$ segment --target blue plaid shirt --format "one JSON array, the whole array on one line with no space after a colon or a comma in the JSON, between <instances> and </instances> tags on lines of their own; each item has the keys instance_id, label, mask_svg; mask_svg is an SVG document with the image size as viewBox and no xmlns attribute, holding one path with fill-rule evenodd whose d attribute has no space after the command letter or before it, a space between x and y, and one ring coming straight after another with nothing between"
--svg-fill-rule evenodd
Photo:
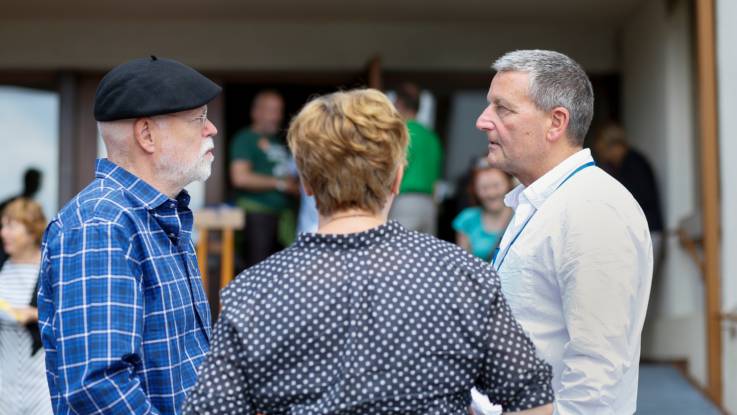
<instances>
[{"instance_id":1,"label":"blue plaid shirt","mask_svg":"<svg viewBox=\"0 0 737 415\"><path fill-rule=\"evenodd\" d=\"M124 169L104 158L97 161L95 180L58 213L44 235L38 307L43 344L46 350L46 366L53 407L56 414L175 414L181 411L187 392L195 383L198 368L209 348L211 319L208 302L202 284L191 236L193 217L188 207L189 195L183 190L174 201Z\"/></svg>"}]
</instances>

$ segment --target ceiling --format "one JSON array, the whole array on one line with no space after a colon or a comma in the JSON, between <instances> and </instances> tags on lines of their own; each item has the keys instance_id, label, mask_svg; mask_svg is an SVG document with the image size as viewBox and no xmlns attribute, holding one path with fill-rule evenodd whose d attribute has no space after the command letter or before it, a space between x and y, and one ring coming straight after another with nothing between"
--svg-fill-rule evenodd
<instances>
[{"instance_id":1,"label":"ceiling","mask_svg":"<svg viewBox=\"0 0 737 415\"><path fill-rule=\"evenodd\" d=\"M147 20L184 19L188 20L209 19L328 21L410 21L459 22L535 22L590 25L595 24L617 24L624 20L642 3L655 0L428 0L192 0L128 0L124 1L86 0L25 0L4 2L0 20L33 19L126 19Z\"/></svg>"}]
</instances>

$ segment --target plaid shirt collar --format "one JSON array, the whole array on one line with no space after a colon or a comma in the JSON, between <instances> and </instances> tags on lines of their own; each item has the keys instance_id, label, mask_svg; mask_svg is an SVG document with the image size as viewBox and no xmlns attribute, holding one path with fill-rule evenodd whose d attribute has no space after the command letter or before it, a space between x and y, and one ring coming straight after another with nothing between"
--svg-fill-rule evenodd
<instances>
[{"instance_id":1,"label":"plaid shirt collar","mask_svg":"<svg viewBox=\"0 0 737 415\"><path fill-rule=\"evenodd\" d=\"M173 200L140 178L106 158L96 159L95 177L112 181L124 189L127 194L131 196L131 200L150 211L172 240L180 240L182 231L191 233L192 223L189 206L190 196L184 188Z\"/></svg>"}]
</instances>

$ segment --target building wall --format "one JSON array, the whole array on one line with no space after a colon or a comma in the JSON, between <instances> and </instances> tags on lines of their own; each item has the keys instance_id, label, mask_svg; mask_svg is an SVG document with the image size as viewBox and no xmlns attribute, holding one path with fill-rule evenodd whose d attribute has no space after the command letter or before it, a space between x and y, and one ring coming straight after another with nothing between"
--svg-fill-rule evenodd
<instances>
[{"instance_id":1,"label":"building wall","mask_svg":"<svg viewBox=\"0 0 737 415\"><path fill-rule=\"evenodd\" d=\"M204 70L290 70L361 69L373 55L381 55L384 67L392 69L453 70L479 71L488 68L495 57L510 49L535 47L557 49L579 60L589 71L598 72L612 71L616 68L615 31L612 27L577 25L566 25L492 22L491 18L488 24L423 23L419 22L355 22L239 21L215 20L206 22L192 21L5 20L0 25L0 39L13 39L0 44L0 69L37 69L62 68L107 69L126 59L154 54L176 58Z\"/></svg>"},{"instance_id":2,"label":"building wall","mask_svg":"<svg viewBox=\"0 0 737 415\"><path fill-rule=\"evenodd\" d=\"M661 272L654 280L648 319L643 336L642 357L661 360L688 359L690 374L702 385L706 385L706 338L704 318L704 285L697 267L681 247L674 232L682 218L698 213L699 206L697 150L695 130L694 77L691 22L692 17L689 2L684 0L673 1L650 0L643 2L623 27L621 35L622 44L623 114L624 122L634 147L640 149L651 160L660 186L667 236L665 243L666 255Z\"/></svg>"},{"instance_id":3,"label":"building wall","mask_svg":"<svg viewBox=\"0 0 737 415\"><path fill-rule=\"evenodd\" d=\"M716 0L717 71L719 94L718 110L719 114L719 145L720 149L722 246L721 255L722 295L722 312L737 313L737 248L737 218L733 212L737 212L737 165L734 161L737 154L737 118L733 115L737 114L737 51L734 46L734 39L737 39L737 27L734 23L734 19L737 15L737 3L732 0ZM730 413L737 414L737 336L734 331L737 327L737 322L732 324L733 330L724 331L723 346L724 372L724 405Z\"/></svg>"}]
</instances>

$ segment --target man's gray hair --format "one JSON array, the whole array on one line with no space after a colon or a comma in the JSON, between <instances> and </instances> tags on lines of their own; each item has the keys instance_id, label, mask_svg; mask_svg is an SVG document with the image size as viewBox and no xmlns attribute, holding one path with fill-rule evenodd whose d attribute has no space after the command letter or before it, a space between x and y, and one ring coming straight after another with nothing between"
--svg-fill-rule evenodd
<instances>
[{"instance_id":1,"label":"man's gray hair","mask_svg":"<svg viewBox=\"0 0 737 415\"><path fill-rule=\"evenodd\" d=\"M517 50L506 54L495 61L492 68L498 72L524 72L528 74L529 80L528 94L537 107L544 111L549 111L556 107L564 107L569 111L570 115L568 130L569 135L575 144L582 145L592 120L594 99L593 90L590 80L580 65L567 56L558 52L543 50Z\"/></svg>"},{"instance_id":2,"label":"man's gray hair","mask_svg":"<svg viewBox=\"0 0 737 415\"><path fill-rule=\"evenodd\" d=\"M107 151L107 157L111 160L118 163L122 163L126 162L129 156L130 148L133 138L133 120L128 119L115 121L97 122L98 133L103 140Z\"/></svg>"}]
</instances>

